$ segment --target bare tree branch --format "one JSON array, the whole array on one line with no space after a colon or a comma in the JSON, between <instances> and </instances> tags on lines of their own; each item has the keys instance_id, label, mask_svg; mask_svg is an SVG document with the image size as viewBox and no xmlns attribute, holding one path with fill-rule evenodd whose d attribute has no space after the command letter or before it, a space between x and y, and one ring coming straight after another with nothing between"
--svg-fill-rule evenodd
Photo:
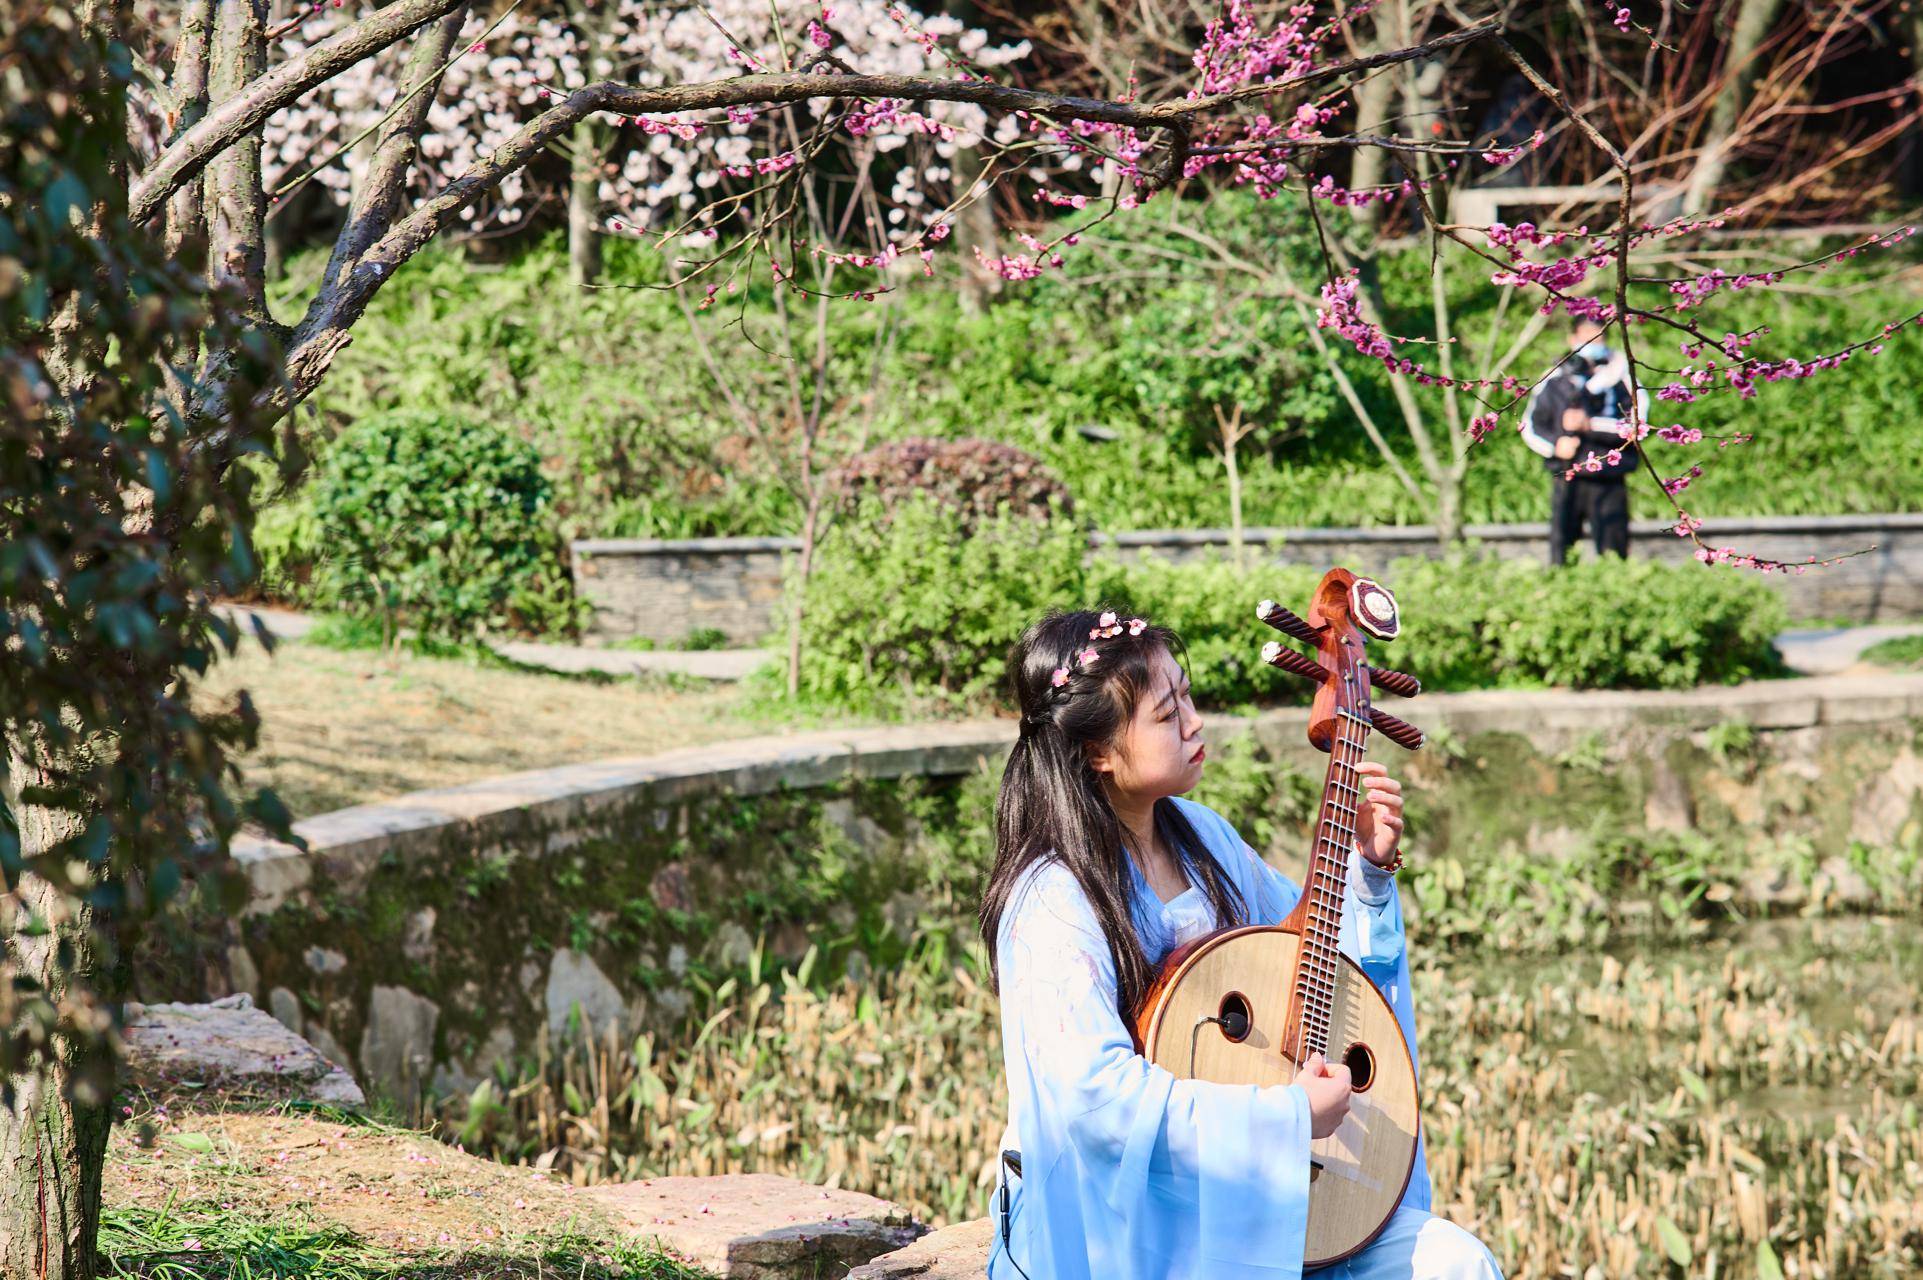
<instances>
[{"instance_id":1,"label":"bare tree branch","mask_svg":"<svg viewBox=\"0 0 1923 1280\"><path fill-rule=\"evenodd\" d=\"M465 2L417 35L400 82L416 89L386 125L377 142L375 152L339 234L323 276L321 294L325 294L343 271L351 268L365 250L391 227L418 150L419 140L439 89L438 81L468 11Z\"/></svg>"},{"instance_id":2,"label":"bare tree branch","mask_svg":"<svg viewBox=\"0 0 1923 1280\"><path fill-rule=\"evenodd\" d=\"M130 216L138 223L152 218L175 190L201 172L216 156L310 89L399 41L422 26L463 6L467 0L398 0L365 20L259 76L241 93L222 103L171 144L133 185L130 195Z\"/></svg>"}]
</instances>

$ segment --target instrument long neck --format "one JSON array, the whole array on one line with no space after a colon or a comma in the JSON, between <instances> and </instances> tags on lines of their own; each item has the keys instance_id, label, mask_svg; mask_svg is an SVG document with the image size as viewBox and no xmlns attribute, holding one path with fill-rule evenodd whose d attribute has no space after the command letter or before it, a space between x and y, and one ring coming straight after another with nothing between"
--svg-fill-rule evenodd
<instances>
[{"instance_id":1,"label":"instrument long neck","mask_svg":"<svg viewBox=\"0 0 1923 1280\"><path fill-rule=\"evenodd\" d=\"M1297 983L1297 1006L1301 1011L1300 1046L1303 1062L1311 1052L1327 1053L1335 987L1341 963L1339 941L1351 849L1356 839L1357 816L1364 799L1356 768L1362 759L1370 722L1350 709L1337 707L1326 780L1311 853L1305 894L1307 902Z\"/></svg>"}]
</instances>

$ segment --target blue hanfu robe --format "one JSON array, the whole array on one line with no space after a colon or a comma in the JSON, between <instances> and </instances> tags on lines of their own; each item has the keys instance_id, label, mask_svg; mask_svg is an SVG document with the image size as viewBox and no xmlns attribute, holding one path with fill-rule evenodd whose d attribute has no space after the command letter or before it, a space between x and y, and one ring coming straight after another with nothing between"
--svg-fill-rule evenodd
<instances>
[{"instance_id":1,"label":"blue hanfu robe","mask_svg":"<svg viewBox=\"0 0 1923 1280\"><path fill-rule=\"evenodd\" d=\"M1041 864L1023 873L998 927L999 987L1010 1120L1002 1147L1021 1152L1022 1176L1009 1179L1013 1199L1007 1250L997 1232L987 1271L992 1280L1020 1280L1014 1262L1033 1280L1297 1280L1305 1250L1311 1115L1306 1092L1296 1085L1263 1087L1178 1079L1138 1054L1116 1006L1117 976L1095 916L1073 875L1060 864ZM1339 946L1384 991L1414 1055L1416 1042L1400 904L1393 880L1352 849ZM1250 924L1279 924L1298 902L1301 887L1263 862L1226 820L1204 805L1178 798L1178 805L1247 904ZM1217 924L1205 894L1195 885L1164 905L1129 858L1132 914L1151 963ZM1428 1210L1432 1193L1419 1136L1416 1164L1401 1206Z\"/></svg>"}]
</instances>

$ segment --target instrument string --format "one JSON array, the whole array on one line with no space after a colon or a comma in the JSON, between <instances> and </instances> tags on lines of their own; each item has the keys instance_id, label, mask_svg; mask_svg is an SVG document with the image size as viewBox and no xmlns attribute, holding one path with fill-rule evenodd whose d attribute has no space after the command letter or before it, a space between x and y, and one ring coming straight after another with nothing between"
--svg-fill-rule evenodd
<instances>
[{"instance_id":1,"label":"instrument string","mask_svg":"<svg viewBox=\"0 0 1923 1280\"><path fill-rule=\"evenodd\" d=\"M1303 1012L1302 1053L1326 1052L1340 962L1339 928L1349 849L1358 836L1353 823L1360 809L1337 798L1343 794L1359 802L1363 793L1354 767L1362 760L1369 719L1346 708L1337 708L1330 763L1309 878L1309 902L1297 991ZM1346 731L1351 723L1357 726L1354 738Z\"/></svg>"}]
</instances>

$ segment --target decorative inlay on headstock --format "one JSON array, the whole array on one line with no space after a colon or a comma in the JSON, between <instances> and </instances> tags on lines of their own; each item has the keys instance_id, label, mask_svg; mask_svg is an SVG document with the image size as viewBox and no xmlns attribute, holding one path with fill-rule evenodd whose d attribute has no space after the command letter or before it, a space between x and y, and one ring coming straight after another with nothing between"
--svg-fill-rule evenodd
<instances>
[{"instance_id":1,"label":"decorative inlay on headstock","mask_svg":"<svg viewBox=\"0 0 1923 1280\"><path fill-rule=\"evenodd\" d=\"M1352 584L1350 594L1351 613L1358 625L1377 640L1392 640L1399 632L1399 614L1393 595L1384 587L1369 578L1357 578Z\"/></svg>"}]
</instances>

